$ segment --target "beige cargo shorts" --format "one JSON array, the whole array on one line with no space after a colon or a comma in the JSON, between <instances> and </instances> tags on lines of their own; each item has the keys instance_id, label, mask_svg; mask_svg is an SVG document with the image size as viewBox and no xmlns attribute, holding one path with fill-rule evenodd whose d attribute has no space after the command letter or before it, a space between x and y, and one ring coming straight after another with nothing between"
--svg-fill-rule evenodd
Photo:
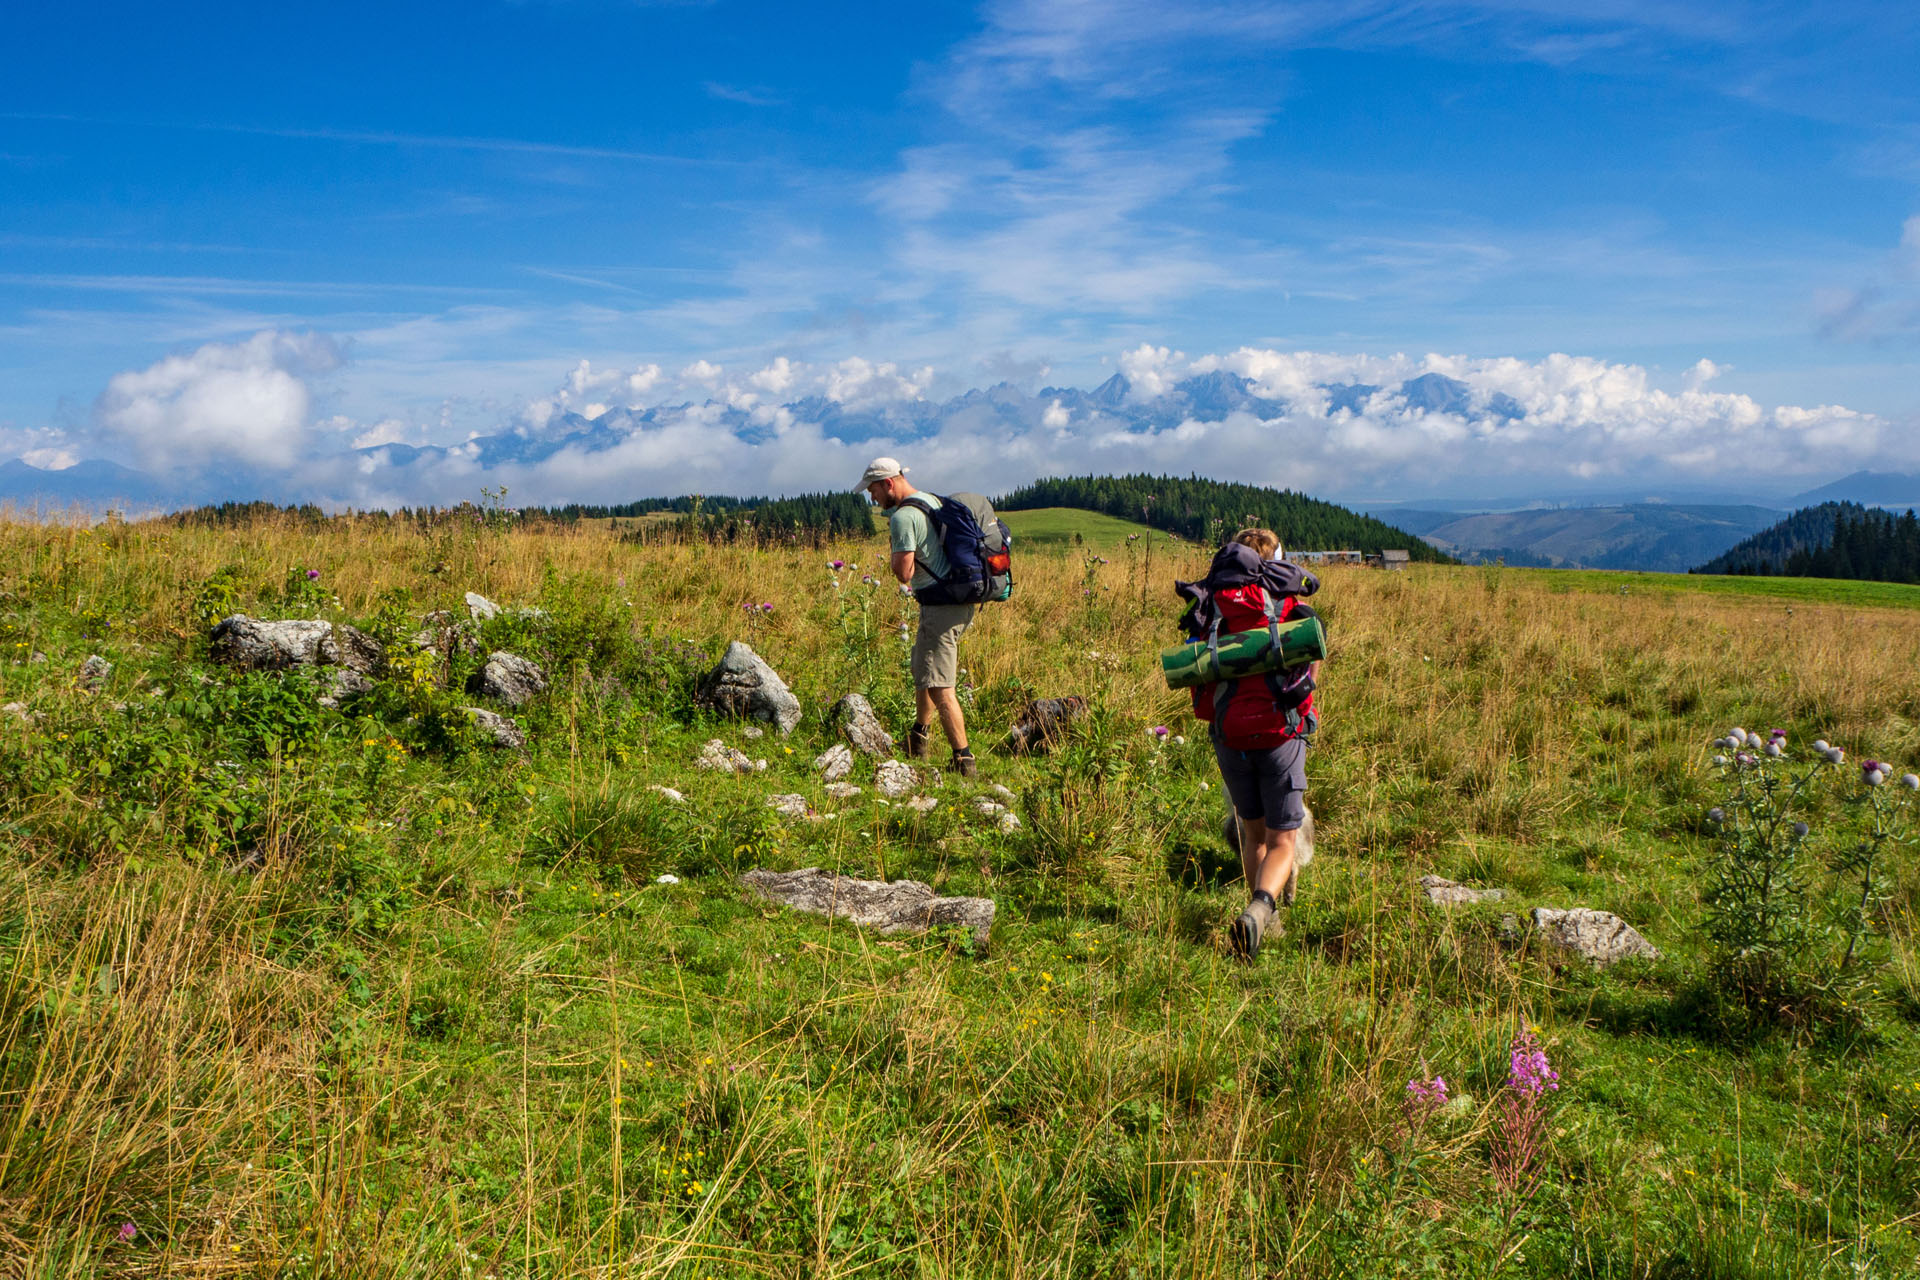
<instances>
[{"instance_id":1,"label":"beige cargo shorts","mask_svg":"<svg viewBox=\"0 0 1920 1280\"><path fill-rule=\"evenodd\" d=\"M977 605L921 605L919 612L919 627L912 647L910 665L916 689L956 687L958 670L958 643L973 619Z\"/></svg>"}]
</instances>

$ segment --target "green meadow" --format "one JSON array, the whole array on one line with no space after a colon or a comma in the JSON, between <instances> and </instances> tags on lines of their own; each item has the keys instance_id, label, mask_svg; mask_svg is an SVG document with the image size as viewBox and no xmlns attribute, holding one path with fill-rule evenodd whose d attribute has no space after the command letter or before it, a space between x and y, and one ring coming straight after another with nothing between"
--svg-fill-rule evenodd
<instances>
[{"instance_id":1,"label":"green meadow","mask_svg":"<svg viewBox=\"0 0 1920 1280\"><path fill-rule=\"evenodd\" d=\"M902 735L911 717L899 593L861 580L885 560L880 537L820 552L621 542L605 530L457 520L1 528L0 847L0 1273L11 1276L432 1277L1275 1276L1898 1277L1920 1267L1920 956L1907 790L1862 783L1859 761L1920 762L1920 619L1900 587L1477 568L1330 571L1317 601L1332 641L1310 773L1319 847L1283 928L1251 966L1230 956L1225 929L1244 897L1217 833L1224 808L1207 739L1158 677L1157 649L1176 640L1170 579L1203 573L1209 549L1154 540L1150 568L1123 521L1041 511L1013 514L1019 587L966 637L963 689L982 777L923 776L930 812L879 802L863 760L855 798L830 798L809 763L836 740L824 708L856 690ZM1735 990L1709 898L1728 846L1707 810L1734 803L1712 742L1735 725L1788 733L1781 770L1806 770L1815 737L1848 751L1793 801L1810 826L1791 876L1806 926L1774 950L1780 984ZM994 900L988 945L954 932L883 936L768 905L741 888L739 872L814 866ZM370 693L326 709L317 673L234 673L209 658L209 626L232 612L353 623L384 644L389 670ZM788 739L698 712L694 684L731 639L747 640L795 689L806 715ZM529 745L501 750L469 725L464 680L492 649L540 662L551 688L514 715ZM1613 911L1661 952L1598 970L1529 927L1534 906ZM1012 756L999 744L1028 698L1084 695L1091 711L1053 755ZM468 590L506 606L468 650L427 657L411 639L434 610L464 617ZM1510 1076L1517 1038L1533 1036L1559 1078L1523 1114ZM1429 873L1505 893L1502 901L1441 908L1418 885ZM741 776L692 766L714 737L767 764ZM1016 792L1017 831L974 810L993 783ZM1855 853L1877 813L1890 825L1864 880ZM1439 1076L1445 1104L1425 1105L1407 1087ZM808 817L769 809L773 793L804 795ZM79 678L93 654L113 664L96 689Z\"/></svg>"}]
</instances>

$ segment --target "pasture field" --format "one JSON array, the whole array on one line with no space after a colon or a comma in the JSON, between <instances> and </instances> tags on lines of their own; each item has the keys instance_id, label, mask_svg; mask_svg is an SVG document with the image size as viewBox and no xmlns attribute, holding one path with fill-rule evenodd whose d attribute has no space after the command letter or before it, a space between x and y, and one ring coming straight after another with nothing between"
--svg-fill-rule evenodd
<instances>
[{"instance_id":1,"label":"pasture field","mask_svg":"<svg viewBox=\"0 0 1920 1280\"><path fill-rule=\"evenodd\" d=\"M896 590L860 582L884 557L880 538L823 553L657 545L475 517L423 531L371 520L226 528L0 526L1 701L0 836L0 1273L8 1276L383 1277L1269 1276L1900 1277L1920 1267L1920 954L1910 933L1920 871L1897 833L1850 963L1841 948L1855 885L1818 858L1799 864L1813 925L1787 957L1810 977L1779 1007L1737 1002L1719 980L1703 897L1718 844L1706 810L1728 802L1708 745L1732 725L1785 729L1792 759L1822 736L1851 754L1808 799L1809 849L1862 821L1857 760L1920 761L1920 615L1868 594L1774 602L1681 578L1621 600L1617 576L1442 568L1330 571L1317 601L1332 640L1310 773L1320 844L1284 928L1250 967L1229 956L1225 928L1243 900L1218 846L1221 800L1211 750L1157 672L1175 611L1168 581L1202 573L1209 549L1156 545L1151 582L1140 557L1023 542L1016 599L986 611L962 649L981 779L928 782L929 814L862 796L831 802L807 763L834 740L821 712L843 692L866 691L897 734L911 715ZM881 937L756 902L733 879L745 868L818 866L995 899L990 946L945 934ZM386 642L394 670L366 697L323 711L309 675L233 674L208 661L209 623L233 612L354 622ZM530 747L500 751L468 729L459 682L481 656L423 661L409 640L429 610L460 611L469 590L508 606L482 639L543 663L553 687L517 715ZM792 685L807 713L790 740L701 717L692 681L733 637L748 640ZM1525 928L1531 906L1593 906L1624 916L1664 953L1596 971ZM1028 760L993 749L1027 698L1071 693L1094 708L1066 749ZM1517 1149L1509 1046L1531 1031L1559 1077ZM1505 890L1505 902L1441 909L1419 892L1424 873ZM768 762L765 772L721 776L690 765L715 736ZM970 803L991 782L1019 792L1022 829L1004 833ZM807 795L819 820L776 816L773 792ZM75 687L90 653L114 664L97 691ZM1407 1085L1439 1076L1446 1104L1421 1105Z\"/></svg>"},{"instance_id":2,"label":"pasture field","mask_svg":"<svg viewBox=\"0 0 1920 1280\"><path fill-rule=\"evenodd\" d=\"M1124 545L1130 536L1153 536L1156 547L1176 540L1170 535L1141 524L1097 512L1075 508L1057 507L999 513L1020 548L1072 544L1076 533L1085 545L1106 548Z\"/></svg>"}]
</instances>

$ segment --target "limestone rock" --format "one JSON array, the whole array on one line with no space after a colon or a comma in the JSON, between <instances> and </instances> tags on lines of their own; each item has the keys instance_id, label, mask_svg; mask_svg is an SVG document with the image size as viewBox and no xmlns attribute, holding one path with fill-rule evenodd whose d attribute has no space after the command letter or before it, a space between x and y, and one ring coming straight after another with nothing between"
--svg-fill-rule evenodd
<instances>
[{"instance_id":1,"label":"limestone rock","mask_svg":"<svg viewBox=\"0 0 1920 1280\"><path fill-rule=\"evenodd\" d=\"M999 815L996 823L1002 832L1009 833L1019 830L1023 824L1017 814L1009 811Z\"/></svg>"},{"instance_id":2,"label":"limestone rock","mask_svg":"<svg viewBox=\"0 0 1920 1280\"><path fill-rule=\"evenodd\" d=\"M470 707L464 709L477 729L489 735L496 746L507 749L524 749L526 745L526 735L513 719L484 708Z\"/></svg>"},{"instance_id":3,"label":"limestone rock","mask_svg":"<svg viewBox=\"0 0 1920 1280\"><path fill-rule=\"evenodd\" d=\"M1430 902L1441 905L1473 904L1485 901L1501 901L1505 896L1504 891L1497 888L1477 889L1434 875L1422 876L1419 883Z\"/></svg>"},{"instance_id":4,"label":"limestone rock","mask_svg":"<svg viewBox=\"0 0 1920 1280\"><path fill-rule=\"evenodd\" d=\"M477 622L488 621L500 615L501 611L500 607L486 597L474 592L467 592L464 597L471 619Z\"/></svg>"},{"instance_id":5,"label":"limestone rock","mask_svg":"<svg viewBox=\"0 0 1920 1280\"><path fill-rule=\"evenodd\" d=\"M991 794L998 798L1001 802L1010 807L1017 803L1017 796L1013 791L1001 784L993 784L985 789Z\"/></svg>"},{"instance_id":6,"label":"limestone rock","mask_svg":"<svg viewBox=\"0 0 1920 1280\"><path fill-rule=\"evenodd\" d=\"M834 704L829 713L830 721L837 726L853 749L867 755L879 757L891 757L896 750L895 740L880 721L869 701L858 693L847 695Z\"/></svg>"},{"instance_id":7,"label":"limestone rock","mask_svg":"<svg viewBox=\"0 0 1920 1280\"><path fill-rule=\"evenodd\" d=\"M324 655L333 632L332 623L322 620L257 620L243 614L235 614L219 622L212 630L209 647L212 660L243 670L283 670L300 665L324 665L330 660Z\"/></svg>"},{"instance_id":8,"label":"limestone rock","mask_svg":"<svg viewBox=\"0 0 1920 1280\"><path fill-rule=\"evenodd\" d=\"M914 769L902 761L888 759L880 764L876 772L875 785L879 794L889 799L897 799L910 794L918 787L919 779Z\"/></svg>"},{"instance_id":9,"label":"limestone rock","mask_svg":"<svg viewBox=\"0 0 1920 1280\"><path fill-rule=\"evenodd\" d=\"M824 788L825 794L836 800L846 800L860 795L864 792L861 787L843 782L834 782Z\"/></svg>"},{"instance_id":10,"label":"limestone rock","mask_svg":"<svg viewBox=\"0 0 1920 1280\"><path fill-rule=\"evenodd\" d=\"M497 651L490 655L484 667L469 679L467 689L469 693L494 699L512 707L521 707L548 688L546 674L537 664L509 652Z\"/></svg>"},{"instance_id":11,"label":"limestone rock","mask_svg":"<svg viewBox=\"0 0 1920 1280\"><path fill-rule=\"evenodd\" d=\"M846 744L837 744L813 760L812 768L821 774L823 781L830 783L840 782L851 773L854 763L853 753Z\"/></svg>"},{"instance_id":12,"label":"limestone rock","mask_svg":"<svg viewBox=\"0 0 1920 1280\"><path fill-rule=\"evenodd\" d=\"M765 730L761 727L757 725L749 725L742 732L743 737L749 740L755 740L764 737Z\"/></svg>"},{"instance_id":13,"label":"limestone rock","mask_svg":"<svg viewBox=\"0 0 1920 1280\"><path fill-rule=\"evenodd\" d=\"M646 789L660 795L674 804L685 804L685 798L684 794L673 788L658 784L652 784Z\"/></svg>"},{"instance_id":14,"label":"limestone rock","mask_svg":"<svg viewBox=\"0 0 1920 1280\"><path fill-rule=\"evenodd\" d=\"M861 880L829 873L815 867L784 873L755 869L742 876L742 882L762 898L799 910L845 920L888 934L923 931L935 926L956 925L971 929L975 946L986 948L996 906L989 898L937 897L928 885L915 881L884 882Z\"/></svg>"},{"instance_id":15,"label":"limestone rock","mask_svg":"<svg viewBox=\"0 0 1920 1280\"><path fill-rule=\"evenodd\" d=\"M919 813L924 814L931 812L938 805L939 801L933 797L921 795L911 797L904 802L907 807Z\"/></svg>"},{"instance_id":16,"label":"limestone rock","mask_svg":"<svg viewBox=\"0 0 1920 1280\"><path fill-rule=\"evenodd\" d=\"M34 712L23 702L16 701L0 706L0 713L27 722L31 722L37 718Z\"/></svg>"},{"instance_id":17,"label":"limestone rock","mask_svg":"<svg viewBox=\"0 0 1920 1280\"><path fill-rule=\"evenodd\" d=\"M981 796L974 801L973 806L975 812L986 817L993 817L1008 812L1007 806Z\"/></svg>"},{"instance_id":18,"label":"limestone rock","mask_svg":"<svg viewBox=\"0 0 1920 1280\"><path fill-rule=\"evenodd\" d=\"M1085 715L1088 707L1085 698L1076 695L1063 698L1030 700L1022 710L1008 734L1005 745L1014 752L1045 753L1064 739L1074 721Z\"/></svg>"},{"instance_id":19,"label":"limestone rock","mask_svg":"<svg viewBox=\"0 0 1920 1280\"><path fill-rule=\"evenodd\" d=\"M809 816L811 809L805 797L799 794L778 794L767 797L767 804L783 816L800 818Z\"/></svg>"},{"instance_id":20,"label":"limestone rock","mask_svg":"<svg viewBox=\"0 0 1920 1280\"><path fill-rule=\"evenodd\" d=\"M82 664L77 681L79 687L88 691L97 690L103 686L113 670L112 664L100 655L95 654L89 656Z\"/></svg>"},{"instance_id":21,"label":"limestone rock","mask_svg":"<svg viewBox=\"0 0 1920 1280\"><path fill-rule=\"evenodd\" d=\"M1562 910L1542 907L1533 909L1532 920L1536 931L1550 945L1579 954L1600 968L1630 957L1659 958L1659 951L1620 917L1608 912L1585 908Z\"/></svg>"},{"instance_id":22,"label":"limestone rock","mask_svg":"<svg viewBox=\"0 0 1920 1280\"><path fill-rule=\"evenodd\" d=\"M783 735L790 733L801 718L801 705L783 680L746 644L735 640L729 646L718 665L704 677L696 697L696 706L719 714L772 724Z\"/></svg>"}]
</instances>

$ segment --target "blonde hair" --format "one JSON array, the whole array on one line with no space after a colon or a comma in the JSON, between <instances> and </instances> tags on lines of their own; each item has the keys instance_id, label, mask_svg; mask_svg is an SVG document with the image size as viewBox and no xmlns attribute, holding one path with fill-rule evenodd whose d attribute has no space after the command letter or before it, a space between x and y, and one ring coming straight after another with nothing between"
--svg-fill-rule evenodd
<instances>
[{"instance_id":1,"label":"blonde hair","mask_svg":"<svg viewBox=\"0 0 1920 1280\"><path fill-rule=\"evenodd\" d=\"M1251 527L1242 530L1235 535L1232 541L1253 548L1264 558L1273 558L1279 553L1281 544L1278 536L1268 529Z\"/></svg>"}]
</instances>

